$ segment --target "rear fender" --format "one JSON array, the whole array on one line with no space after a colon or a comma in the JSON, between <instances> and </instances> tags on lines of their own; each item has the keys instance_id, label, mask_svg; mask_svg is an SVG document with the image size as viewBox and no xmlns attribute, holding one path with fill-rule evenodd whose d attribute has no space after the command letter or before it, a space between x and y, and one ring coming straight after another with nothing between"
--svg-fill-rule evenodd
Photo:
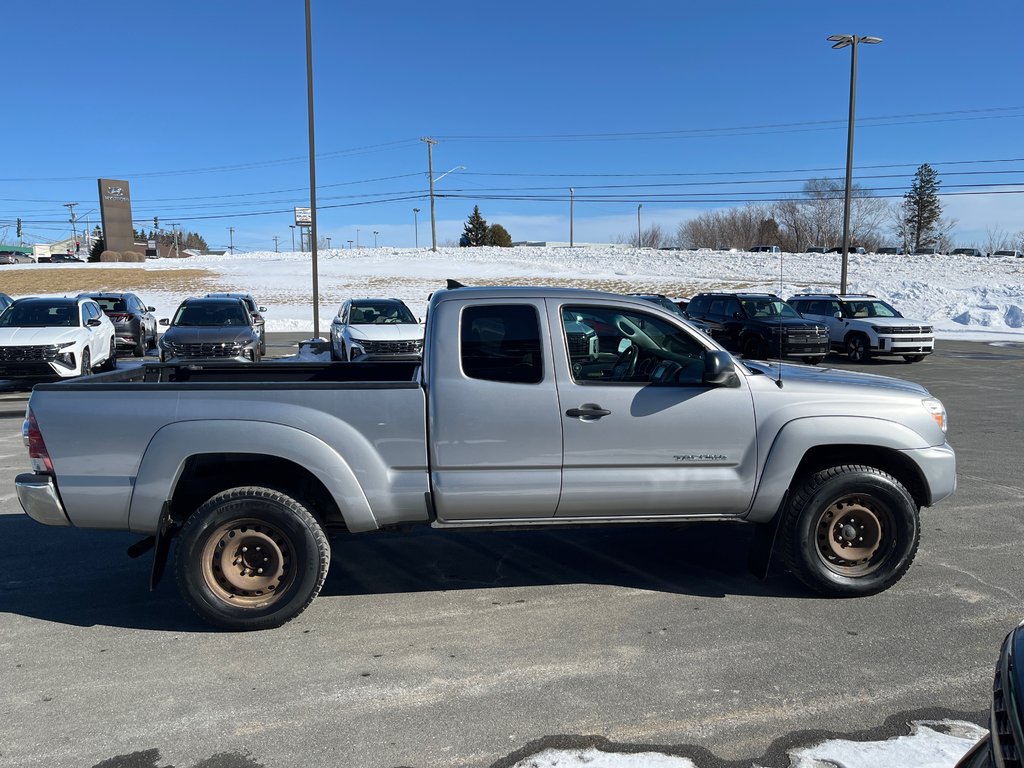
<instances>
[{"instance_id":1,"label":"rear fender","mask_svg":"<svg viewBox=\"0 0 1024 768\"><path fill-rule=\"evenodd\" d=\"M326 443L310 433L291 427L275 423L232 420L202 420L170 423L159 430L148 445L139 468L130 504L129 525L131 532L153 535L158 530L161 510L165 502L172 498L188 459L193 455L216 453L253 454L289 460L307 469L321 481L334 498L344 518L348 530L353 532L373 530L379 527L363 490L352 469L341 455ZM253 477L252 484L259 484L261 478Z\"/></svg>"}]
</instances>

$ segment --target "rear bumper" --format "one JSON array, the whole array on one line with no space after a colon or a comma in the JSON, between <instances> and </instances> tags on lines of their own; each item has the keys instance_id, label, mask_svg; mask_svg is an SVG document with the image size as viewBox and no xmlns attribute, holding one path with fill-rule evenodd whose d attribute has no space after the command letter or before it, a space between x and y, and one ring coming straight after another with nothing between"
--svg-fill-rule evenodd
<instances>
[{"instance_id":1,"label":"rear bumper","mask_svg":"<svg viewBox=\"0 0 1024 768\"><path fill-rule=\"evenodd\" d=\"M57 490L53 476L44 474L28 473L18 474L15 480L15 485L19 501L26 514L32 519L44 525L57 526L71 526Z\"/></svg>"}]
</instances>

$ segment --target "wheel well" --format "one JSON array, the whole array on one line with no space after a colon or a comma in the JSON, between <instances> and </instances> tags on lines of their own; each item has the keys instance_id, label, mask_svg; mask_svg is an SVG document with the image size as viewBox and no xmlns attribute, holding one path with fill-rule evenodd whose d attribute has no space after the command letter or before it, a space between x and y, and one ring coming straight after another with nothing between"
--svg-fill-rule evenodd
<instances>
[{"instance_id":1,"label":"wheel well","mask_svg":"<svg viewBox=\"0 0 1024 768\"><path fill-rule=\"evenodd\" d=\"M881 447L858 444L849 445L825 445L812 447L804 455L795 473L792 486L796 487L804 478L829 467L849 464L872 466L893 476L906 488L918 506L927 506L930 501L926 483L918 467L908 458L898 451Z\"/></svg>"},{"instance_id":2,"label":"wheel well","mask_svg":"<svg viewBox=\"0 0 1024 768\"><path fill-rule=\"evenodd\" d=\"M323 527L330 533L346 530L344 519L334 498L320 480L305 467L283 458L254 454L212 453L192 456L188 459L172 495L170 509L171 518L178 523L182 522L205 501L221 491L240 486L256 485L273 489L291 496L305 505Z\"/></svg>"}]
</instances>

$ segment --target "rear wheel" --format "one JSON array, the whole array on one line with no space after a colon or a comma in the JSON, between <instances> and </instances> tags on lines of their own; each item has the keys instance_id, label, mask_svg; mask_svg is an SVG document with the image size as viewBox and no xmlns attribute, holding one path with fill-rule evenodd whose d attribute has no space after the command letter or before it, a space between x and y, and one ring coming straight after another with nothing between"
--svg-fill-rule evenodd
<instances>
[{"instance_id":1,"label":"rear wheel","mask_svg":"<svg viewBox=\"0 0 1024 768\"><path fill-rule=\"evenodd\" d=\"M219 493L200 506L187 520L180 533L175 566L178 585L185 600L205 620L219 627L235 630L267 629L282 625L305 610L320 591L329 569L330 549L323 530L305 506L297 500L277 491L262 487L238 487Z\"/></svg>"},{"instance_id":2,"label":"rear wheel","mask_svg":"<svg viewBox=\"0 0 1024 768\"><path fill-rule=\"evenodd\" d=\"M145 329L140 327L140 330L133 349L133 355L136 357L141 357L145 355L146 347Z\"/></svg>"},{"instance_id":3,"label":"rear wheel","mask_svg":"<svg viewBox=\"0 0 1024 768\"><path fill-rule=\"evenodd\" d=\"M109 353L107 358L100 367L100 370L105 371L112 371L116 369L116 340L112 337L110 340Z\"/></svg>"},{"instance_id":4,"label":"rear wheel","mask_svg":"<svg viewBox=\"0 0 1024 768\"><path fill-rule=\"evenodd\" d=\"M848 359L852 362L868 362L870 358L870 352L869 343L867 337L862 334L852 334L847 338L845 343Z\"/></svg>"},{"instance_id":5,"label":"rear wheel","mask_svg":"<svg viewBox=\"0 0 1024 768\"><path fill-rule=\"evenodd\" d=\"M863 596L881 592L902 578L912 563L919 544L920 532L918 507L904 486L894 477L873 467L844 465L817 472L805 481L793 496L782 521L783 555L790 570L811 589L829 596Z\"/></svg>"}]
</instances>

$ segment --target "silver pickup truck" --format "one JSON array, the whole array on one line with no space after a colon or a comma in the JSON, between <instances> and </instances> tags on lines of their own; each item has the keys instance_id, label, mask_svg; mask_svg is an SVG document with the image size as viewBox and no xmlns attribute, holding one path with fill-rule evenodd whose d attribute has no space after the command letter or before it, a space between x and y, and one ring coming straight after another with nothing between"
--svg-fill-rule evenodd
<instances>
[{"instance_id":1,"label":"silver pickup truck","mask_svg":"<svg viewBox=\"0 0 1024 768\"><path fill-rule=\"evenodd\" d=\"M942 404L919 385L891 378L812 367L736 361L708 336L648 301L592 291L542 288L456 288L436 291L428 307L423 362L153 365L34 388L23 429L34 471L16 477L18 496L27 515L47 525L131 531L144 537L128 554L155 548L152 583L161 576L172 538L177 538L174 568L183 597L206 621L233 630L279 626L304 610L319 592L330 564L328 537L424 523L440 528L684 522L696 520L746 521L759 527L754 553L765 568L776 556L808 586L826 595L855 596L880 592L901 579L915 557L920 535L919 512L955 490L955 456L945 439L946 414Z\"/></svg>"}]
</instances>

